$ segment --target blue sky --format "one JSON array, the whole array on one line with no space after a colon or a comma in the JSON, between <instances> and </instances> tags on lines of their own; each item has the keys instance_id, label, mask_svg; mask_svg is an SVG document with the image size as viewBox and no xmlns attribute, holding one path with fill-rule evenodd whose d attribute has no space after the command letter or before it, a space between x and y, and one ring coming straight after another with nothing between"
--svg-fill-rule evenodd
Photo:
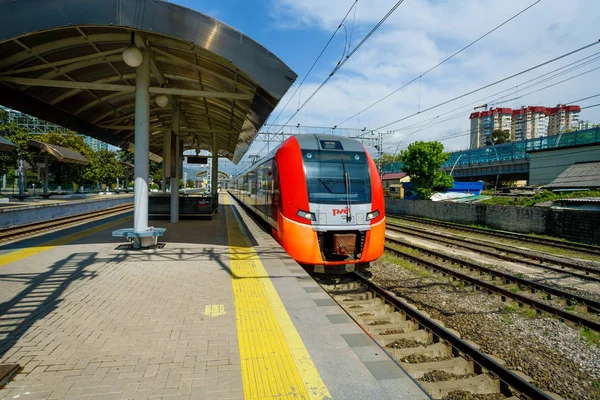
<instances>
[{"instance_id":1,"label":"blue sky","mask_svg":"<svg viewBox=\"0 0 600 400\"><path fill-rule=\"evenodd\" d=\"M332 127L416 77L456 51L525 8L537 0L406 0L384 24L289 124ZM369 110L343 124L347 128L376 128L598 40L596 16L600 15L600 2L593 0L543 0L524 13L453 59ZM487 103L493 106L517 108L528 105L553 106L600 93L600 62L599 45L560 61L443 107L420 114L385 128L384 147L389 152L396 152L415 140L441 140L448 150L457 150L468 146L469 115L475 105ZM274 53L297 73L300 81L354 0L277 0L235 1L170 0L176 3L214 17L246 34ZM397 0L359 0L355 16L352 12L345 25L354 47L394 4ZM350 40L341 30L299 93L301 103L322 82L342 55L345 40ZM591 55L587 65L575 64L578 68L544 82L530 80ZM600 123L600 106L582 111L582 118ZM298 103L297 94L277 123L286 122ZM265 143L255 143L248 154L266 153ZM600 103L600 96L580 103L581 107ZM293 90L293 86L272 115L277 115Z\"/></svg>"}]
</instances>

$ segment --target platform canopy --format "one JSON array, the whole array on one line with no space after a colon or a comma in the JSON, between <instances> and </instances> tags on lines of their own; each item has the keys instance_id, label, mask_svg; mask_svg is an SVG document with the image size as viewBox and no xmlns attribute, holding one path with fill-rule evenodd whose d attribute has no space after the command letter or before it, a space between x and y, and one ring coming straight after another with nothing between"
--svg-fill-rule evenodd
<instances>
[{"instance_id":1,"label":"platform canopy","mask_svg":"<svg viewBox=\"0 0 600 400\"><path fill-rule=\"evenodd\" d=\"M86 165L90 164L90 161L85 157L79 153L73 150L52 144L34 140L28 140L28 146L35 149L39 151L43 154L46 153L54 157L58 161L62 163L69 163L73 164Z\"/></svg>"},{"instance_id":2,"label":"platform canopy","mask_svg":"<svg viewBox=\"0 0 600 400\"><path fill-rule=\"evenodd\" d=\"M152 0L19 0L0 0L0 104L51 122L122 148L130 148L134 138L136 69L124 63L123 50L132 45L151 54L151 69L150 150L156 161L162 153L163 132L171 129L172 107L180 107L181 123L179 130L184 149L212 150L213 134L217 135L218 154L236 163L241 159L261 126L298 76L273 54L247 36L211 17L168 2ZM156 105L159 94L162 106Z\"/></svg>"},{"instance_id":3,"label":"platform canopy","mask_svg":"<svg viewBox=\"0 0 600 400\"><path fill-rule=\"evenodd\" d=\"M0 152L10 152L16 149L17 147L14 143L7 139L1 136L0 137Z\"/></svg>"}]
</instances>

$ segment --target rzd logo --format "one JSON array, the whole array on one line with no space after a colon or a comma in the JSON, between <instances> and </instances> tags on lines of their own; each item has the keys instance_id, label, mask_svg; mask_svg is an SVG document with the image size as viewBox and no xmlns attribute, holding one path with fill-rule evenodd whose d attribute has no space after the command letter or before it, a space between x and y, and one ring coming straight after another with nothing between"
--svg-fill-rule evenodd
<instances>
[{"instance_id":1,"label":"rzd logo","mask_svg":"<svg viewBox=\"0 0 600 400\"><path fill-rule=\"evenodd\" d=\"M340 215L338 214L343 214L347 215L348 213L348 209L346 208L342 209L334 209L332 210L333 214L333 216Z\"/></svg>"}]
</instances>

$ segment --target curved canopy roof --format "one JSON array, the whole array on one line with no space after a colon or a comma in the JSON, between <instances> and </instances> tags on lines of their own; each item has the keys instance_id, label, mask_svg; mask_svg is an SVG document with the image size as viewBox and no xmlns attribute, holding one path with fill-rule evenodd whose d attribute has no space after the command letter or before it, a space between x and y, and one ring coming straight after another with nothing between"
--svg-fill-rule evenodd
<instances>
[{"instance_id":1,"label":"curved canopy roof","mask_svg":"<svg viewBox=\"0 0 600 400\"><path fill-rule=\"evenodd\" d=\"M212 149L212 135L216 133L219 154L237 163L246 151L257 132L295 79L297 75L272 53L240 32L208 16L165 1L145 0L90 0L82 1L60 0L0 0L0 104L38 117L125 149L134 141L135 69L123 63L122 52L133 41L141 49L149 49L151 56L151 76L150 151L161 155L163 132L170 129L172 107L179 105L181 112L180 132L185 149ZM169 105L163 109L157 106L152 97L158 94L169 95Z\"/></svg>"},{"instance_id":2,"label":"curved canopy roof","mask_svg":"<svg viewBox=\"0 0 600 400\"><path fill-rule=\"evenodd\" d=\"M47 153L53 156L57 160L62 163L70 163L74 164L87 165L91 162L85 157L79 153L73 150L63 147L39 141L33 140L29 140L28 145L33 148L40 151L42 153Z\"/></svg>"}]
</instances>

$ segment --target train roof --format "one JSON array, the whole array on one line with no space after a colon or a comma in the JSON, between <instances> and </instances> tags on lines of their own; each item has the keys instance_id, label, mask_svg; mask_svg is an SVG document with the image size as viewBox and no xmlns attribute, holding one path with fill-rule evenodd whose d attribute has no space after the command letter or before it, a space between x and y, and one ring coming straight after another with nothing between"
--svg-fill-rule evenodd
<instances>
[{"instance_id":1,"label":"train roof","mask_svg":"<svg viewBox=\"0 0 600 400\"><path fill-rule=\"evenodd\" d=\"M323 147L320 141L335 141L340 142L342 149L339 150L350 151L365 151L361 143L357 140L335 135L327 134L307 134L296 136L302 150L322 150Z\"/></svg>"},{"instance_id":2,"label":"train roof","mask_svg":"<svg viewBox=\"0 0 600 400\"><path fill-rule=\"evenodd\" d=\"M297 139L302 150L322 150L319 140L332 141L336 141L340 142L344 151L366 151L359 141L341 136L329 134L301 134L299 135L292 136L286 140L286 141L293 137ZM269 153L254 164L233 177L233 180L251 171L259 166L267 160L274 157L276 153L283 144L282 142L272 150Z\"/></svg>"}]
</instances>

